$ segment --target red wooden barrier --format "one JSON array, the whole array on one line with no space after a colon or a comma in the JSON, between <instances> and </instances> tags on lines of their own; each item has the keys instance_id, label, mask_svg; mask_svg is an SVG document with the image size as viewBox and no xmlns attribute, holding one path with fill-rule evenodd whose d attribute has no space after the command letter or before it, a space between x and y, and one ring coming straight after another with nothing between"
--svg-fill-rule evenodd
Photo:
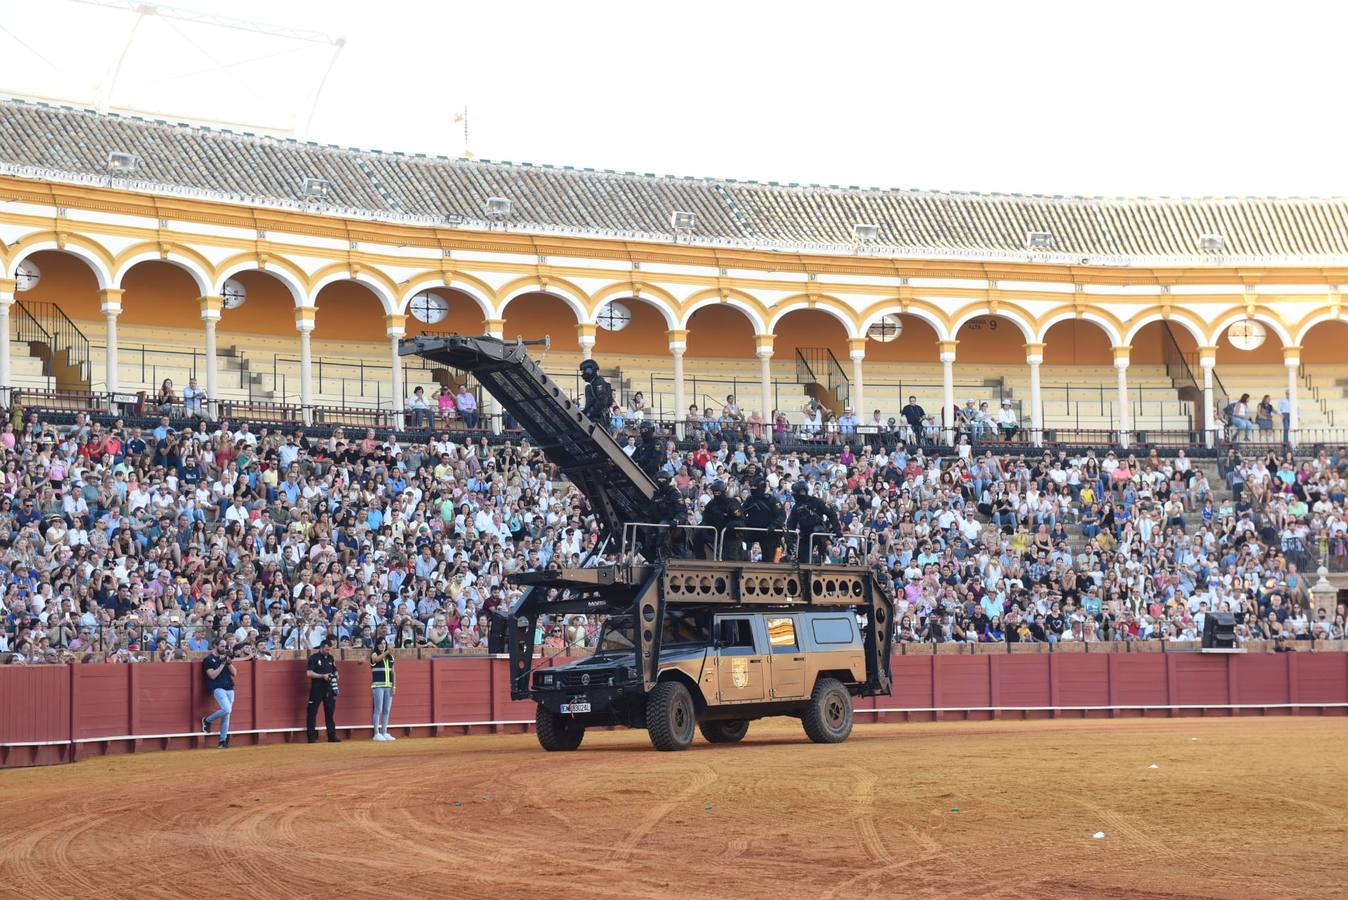
<instances>
[{"instance_id":1,"label":"red wooden barrier","mask_svg":"<svg viewBox=\"0 0 1348 900\"><path fill-rule=\"evenodd\" d=\"M1126 653L948 653L913 647L913 652L893 658L893 695L857 700L857 721L1113 716L1348 714L1348 652L1270 654ZM200 663L0 667L0 767L51 764L99 754L203 746L216 740L200 733L199 718L215 708L205 691ZM503 658L451 657L400 661L391 724L402 735L421 735L524 731L533 723L533 703L509 699L509 662ZM239 664L231 732L237 744L304 739L307 686L304 661L282 660ZM342 689L337 705L338 727L349 736L364 737L370 733L371 692L367 665L359 661L338 662Z\"/></svg>"}]
</instances>

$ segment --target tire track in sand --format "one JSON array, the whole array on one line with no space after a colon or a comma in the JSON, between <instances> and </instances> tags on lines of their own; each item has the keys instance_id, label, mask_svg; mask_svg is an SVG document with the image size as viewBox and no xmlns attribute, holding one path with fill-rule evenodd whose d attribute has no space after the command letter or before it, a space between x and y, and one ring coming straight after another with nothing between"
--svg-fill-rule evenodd
<instances>
[{"instance_id":1,"label":"tire track in sand","mask_svg":"<svg viewBox=\"0 0 1348 900\"><path fill-rule=\"evenodd\" d=\"M855 766L852 771L859 777L853 786L849 799L854 810L852 820L859 840L866 855L871 862L886 866L893 864L895 860L886 847L876 825L874 815L874 792L879 779L874 773Z\"/></svg>"},{"instance_id":2,"label":"tire track in sand","mask_svg":"<svg viewBox=\"0 0 1348 900\"><path fill-rule=\"evenodd\" d=\"M639 843L656 828L665 817L716 782L719 777L718 773L707 764L702 764L693 780L672 798L659 804L649 812L614 850L614 859L620 861L628 860Z\"/></svg>"}]
</instances>

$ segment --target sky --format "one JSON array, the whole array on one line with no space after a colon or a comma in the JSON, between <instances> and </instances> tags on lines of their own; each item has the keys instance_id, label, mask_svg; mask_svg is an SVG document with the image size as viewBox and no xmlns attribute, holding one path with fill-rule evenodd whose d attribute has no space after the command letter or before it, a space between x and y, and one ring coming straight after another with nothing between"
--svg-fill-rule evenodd
<instances>
[{"instance_id":1,"label":"sky","mask_svg":"<svg viewBox=\"0 0 1348 900\"><path fill-rule=\"evenodd\" d=\"M108 102L201 120L292 126L324 144L458 156L466 149L457 113L468 108L469 151L481 158L671 174L867 187L1118 196L1348 196L1348 118L1343 111L1347 5L1330 3L1090 2L737 2L459 2L455 0L175 0L178 7L345 37L315 105L311 98L334 56L332 46L154 17L142 20L128 44L135 15L69 0L0 0L0 92L95 103L112 84Z\"/></svg>"}]
</instances>

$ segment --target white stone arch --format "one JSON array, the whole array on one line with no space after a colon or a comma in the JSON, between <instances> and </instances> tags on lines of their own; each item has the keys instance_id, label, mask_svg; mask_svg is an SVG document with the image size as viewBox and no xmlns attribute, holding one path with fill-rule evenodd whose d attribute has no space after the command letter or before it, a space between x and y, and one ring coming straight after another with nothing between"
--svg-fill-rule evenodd
<instances>
[{"instance_id":1,"label":"white stone arch","mask_svg":"<svg viewBox=\"0 0 1348 900\"><path fill-rule=\"evenodd\" d=\"M473 287L459 283L446 283L441 277L415 279L402 286L397 303L397 312L404 315L409 314L411 300L421 291L438 289L446 291L454 291L469 297L479 308L484 320L494 318L491 301L478 290Z\"/></svg>"},{"instance_id":2,"label":"white stone arch","mask_svg":"<svg viewBox=\"0 0 1348 900\"><path fill-rule=\"evenodd\" d=\"M807 300L793 301L773 310L768 323L768 330L774 333L779 322L787 315L796 311L811 309L828 313L842 324L846 335L849 339L861 337L857 332L855 321L845 316L841 310L828 303L812 303Z\"/></svg>"},{"instance_id":3,"label":"white stone arch","mask_svg":"<svg viewBox=\"0 0 1348 900\"><path fill-rule=\"evenodd\" d=\"M564 285L556 282L550 282L545 286L540 281L516 286L502 299L493 318L504 319L509 305L521 296L534 293L542 293L563 301L574 312L578 324L594 323L589 311L587 298Z\"/></svg>"},{"instance_id":4,"label":"white stone arch","mask_svg":"<svg viewBox=\"0 0 1348 900\"><path fill-rule=\"evenodd\" d=\"M663 297L657 297L635 292L629 289L625 291L616 291L610 292L597 302L593 311L593 315L588 317L585 321L597 324L597 318L601 310L610 302L637 303L656 310L665 324L667 330L675 330L682 327L676 314L670 307Z\"/></svg>"},{"instance_id":5,"label":"white stone arch","mask_svg":"<svg viewBox=\"0 0 1348 900\"><path fill-rule=\"evenodd\" d=\"M99 290L104 290L112 287L117 283L108 264L86 248L72 241L67 241L63 246L54 241L43 240L26 246L10 260L5 270L5 276L11 279L15 277L20 263L38 252L47 251L54 251L71 255L85 263L93 273L97 281Z\"/></svg>"},{"instance_id":6,"label":"white stone arch","mask_svg":"<svg viewBox=\"0 0 1348 900\"><path fill-rule=\"evenodd\" d=\"M868 334L870 328L887 315L906 315L919 319L931 326L939 341L949 340L951 336L946 330L945 322L938 316L926 308L914 306L905 309L898 305L891 308L882 308L875 311L862 321L862 334Z\"/></svg>"},{"instance_id":7,"label":"white stone arch","mask_svg":"<svg viewBox=\"0 0 1348 900\"><path fill-rule=\"evenodd\" d=\"M1248 318L1254 319L1267 326L1269 330L1278 336L1284 347L1295 345L1291 336L1281 321L1265 309L1256 307L1253 311L1249 311L1244 307L1239 307L1229 311L1218 318L1214 323L1211 334L1212 345L1216 345L1227 328L1237 321Z\"/></svg>"},{"instance_id":8,"label":"white stone arch","mask_svg":"<svg viewBox=\"0 0 1348 900\"><path fill-rule=\"evenodd\" d=\"M702 298L683 310L682 314L677 320L677 328L681 330L689 329L693 315L699 310L706 307L719 305L732 306L744 314L753 328L755 334L764 334L769 332L769 326L758 310L748 303L733 294L729 294L724 300L719 296L713 295Z\"/></svg>"},{"instance_id":9,"label":"white stone arch","mask_svg":"<svg viewBox=\"0 0 1348 900\"><path fill-rule=\"evenodd\" d=\"M219 272L212 285L210 295L220 296L226 281L233 276L246 272L258 272L277 280L289 291L296 307L304 306L307 293L303 285L287 268L270 266L263 269L256 261L242 261L227 267Z\"/></svg>"},{"instance_id":10,"label":"white stone arch","mask_svg":"<svg viewBox=\"0 0 1348 900\"><path fill-rule=\"evenodd\" d=\"M1342 308L1337 312L1332 308L1326 308L1315 313L1302 323L1295 336L1295 345L1302 346L1308 334L1314 327L1325 322L1331 322L1335 321L1348 323L1348 309Z\"/></svg>"},{"instance_id":11,"label":"white stone arch","mask_svg":"<svg viewBox=\"0 0 1348 900\"><path fill-rule=\"evenodd\" d=\"M1088 310L1082 310L1079 314L1073 310L1063 310L1049 316L1042 321L1033 343L1046 343L1047 336L1052 327L1064 321L1080 319L1091 322L1103 330L1110 342L1111 347L1120 346L1130 343L1132 332L1125 336L1120 335L1117 326L1107 318Z\"/></svg>"},{"instance_id":12,"label":"white stone arch","mask_svg":"<svg viewBox=\"0 0 1348 900\"><path fill-rule=\"evenodd\" d=\"M1028 319L1023 318L1018 311L999 306L995 311L985 306L976 306L964 310L954 320L951 324L950 337L957 340L960 329L971 320L980 316L988 316L1007 319L1017 326L1024 337L1026 344L1035 342L1033 326Z\"/></svg>"},{"instance_id":13,"label":"white stone arch","mask_svg":"<svg viewBox=\"0 0 1348 900\"><path fill-rule=\"evenodd\" d=\"M370 278L361 273L342 272L338 271L323 276L311 285L305 302L297 305L317 308L317 298L324 287L338 282L347 281L359 284L369 289L378 299L386 315L396 314L399 310L398 302L385 284L376 279Z\"/></svg>"},{"instance_id":14,"label":"white stone arch","mask_svg":"<svg viewBox=\"0 0 1348 900\"><path fill-rule=\"evenodd\" d=\"M1171 314L1168 318L1158 312L1143 316L1129 325L1123 336L1123 344L1130 346L1137 335L1145 326L1158 322L1166 322L1182 326L1195 340L1199 347L1208 346L1208 337L1198 322L1192 320L1186 316Z\"/></svg>"},{"instance_id":15,"label":"white stone arch","mask_svg":"<svg viewBox=\"0 0 1348 900\"><path fill-rule=\"evenodd\" d=\"M136 265L146 262L166 262L187 273L193 280L199 296L206 296L210 291L212 284L209 273L194 260L188 256L171 251L168 254L147 250L136 254L122 261L114 275L114 283L120 288L125 277Z\"/></svg>"}]
</instances>

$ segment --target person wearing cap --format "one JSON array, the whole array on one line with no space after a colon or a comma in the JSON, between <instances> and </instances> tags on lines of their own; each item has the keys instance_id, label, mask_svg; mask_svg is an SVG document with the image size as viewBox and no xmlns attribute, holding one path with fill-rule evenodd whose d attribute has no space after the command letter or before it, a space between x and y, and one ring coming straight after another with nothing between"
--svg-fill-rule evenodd
<instances>
[{"instance_id":1,"label":"person wearing cap","mask_svg":"<svg viewBox=\"0 0 1348 900\"><path fill-rule=\"evenodd\" d=\"M857 428L860 423L852 406L845 407L843 416L838 419L837 424L840 432L844 437L855 435Z\"/></svg>"},{"instance_id":2,"label":"person wearing cap","mask_svg":"<svg viewBox=\"0 0 1348 900\"><path fill-rule=\"evenodd\" d=\"M331 636L327 636L309 656L306 667L306 675L309 685L309 693L306 717L306 730L308 742L315 743L318 739L316 723L319 705L324 709L327 738L330 743L339 743L335 725L335 704L337 693L337 667L332 652L336 640Z\"/></svg>"}]
</instances>

